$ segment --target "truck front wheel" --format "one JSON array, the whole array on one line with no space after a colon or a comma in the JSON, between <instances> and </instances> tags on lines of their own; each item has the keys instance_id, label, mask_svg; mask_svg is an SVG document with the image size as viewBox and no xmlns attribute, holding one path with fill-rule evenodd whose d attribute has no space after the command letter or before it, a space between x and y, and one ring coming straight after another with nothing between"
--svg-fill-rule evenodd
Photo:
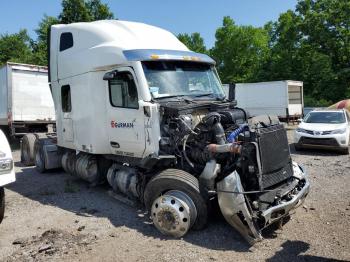
<instances>
[{"instance_id":1,"label":"truck front wheel","mask_svg":"<svg viewBox=\"0 0 350 262\"><path fill-rule=\"evenodd\" d=\"M1 223L4 217L5 209L5 195L4 188L2 187L0 187L0 223Z\"/></svg>"},{"instance_id":2,"label":"truck front wheel","mask_svg":"<svg viewBox=\"0 0 350 262\"><path fill-rule=\"evenodd\" d=\"M145 206L150 213L154 224L158 230L164 234L176 237L183 237L191 227L195 229L200 229L204 228L207 222L207 205L200 193L198 180L190 174L184 171L176 169L166 169L151 179L145 189L144 198Z\"/></svg>"}]
</instances>

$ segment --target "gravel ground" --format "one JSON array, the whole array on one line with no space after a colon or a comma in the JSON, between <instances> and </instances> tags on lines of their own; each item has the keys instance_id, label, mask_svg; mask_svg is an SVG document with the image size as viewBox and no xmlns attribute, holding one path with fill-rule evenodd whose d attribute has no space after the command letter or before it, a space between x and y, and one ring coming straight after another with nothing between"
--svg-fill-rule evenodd
<instances>
[{"instance_id":1,"label":"gravel ground","mask_svg":"<svg viewBox=\"0 0 350 262\"><path fill-rule=\"evenodd\" d=\"M163 236L156 230L147 218L142 208L128 206L109 196L107 187L102 186L91 188L85 183L61 172L50 172L46 174L38 174L33 167L23 167L19 162L19 151L14 149L14 157L16 161L17 182L6 187L6 197L7 207L5 219L0 226L0 261L184 261L331 261L350 261L350 156L331 153L311 151L295 152L292 147L293 159L305 166L309 174L312 187L311 191L303 206L299 208L282 230L270 231L265 234L265 240L251 247L221 217L213 219L205 230L189 232L183 239L174 239Z\"/></svg>"}]
</instances>

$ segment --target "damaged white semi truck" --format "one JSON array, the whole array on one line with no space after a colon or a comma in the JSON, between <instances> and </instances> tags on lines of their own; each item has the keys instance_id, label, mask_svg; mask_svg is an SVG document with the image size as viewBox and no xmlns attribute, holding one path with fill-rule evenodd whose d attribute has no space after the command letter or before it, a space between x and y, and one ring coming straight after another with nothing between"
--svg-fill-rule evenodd
<instances>
[{"instance_id":1,"label":"damaged white semi truck","mask_svg":"<svg viewBox=\"0 0 350 262\"><path fill-rule=\"evenodd\" d=\"M62 167L66 172L96 184L107 181L115 191L129 198L141 201L148 210L156 228L165 234L177 237L185 235L191 228L200 229L206 225L209 212L218 204L225 219L251 243L262 239L262 229L282 219L303 202L309 191L309 183L302 167L291 160L285 128L269 116L249 119L243 109L237 108L233 97L226 98L214 66L216 62L207 55L191 52L172 34L162 29L141 23L121 21L97 21L95 22L52 26L49 36L49 79L56 110L57 135L37 139L35 145L35 160L37 169L42 172L48 169Z\"/></svg>"}]
</instances>

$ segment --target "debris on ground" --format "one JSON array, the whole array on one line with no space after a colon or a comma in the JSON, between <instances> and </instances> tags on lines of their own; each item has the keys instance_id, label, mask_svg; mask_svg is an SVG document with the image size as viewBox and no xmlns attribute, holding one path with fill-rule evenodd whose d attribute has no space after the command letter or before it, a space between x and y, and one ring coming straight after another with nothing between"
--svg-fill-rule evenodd
<instances>
[{"instance_id":1,"label":"debris on ground","mask_svg":"<svg viewBox=\"0 0 350 262\"><path fill-rule=\"evenodd\" d=\"M67 251L77 250L81 251L94 242L95 242L95 237L90 235L82 234L76 234L68 232L58 229L51 229L44 232L39 236L34 236L30 238L26 239L17 239L13 241L13 245L20 245L20 248L9 257L5 259L6 262L19 261L46 261L53 256L59 257L67 253Z\"/></svg>"}]
</instances>

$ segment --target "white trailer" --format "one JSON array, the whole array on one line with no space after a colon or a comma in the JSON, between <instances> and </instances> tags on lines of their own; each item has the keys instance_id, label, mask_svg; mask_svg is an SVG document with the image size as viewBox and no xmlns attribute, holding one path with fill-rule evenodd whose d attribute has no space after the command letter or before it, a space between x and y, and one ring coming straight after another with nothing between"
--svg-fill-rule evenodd
<instances>
[{"instance_id":1,"label":"white trailer","mask_svg":"<svg viewBox=\"0 0 350 262\"><path fill-rule=\"evenodd\" d=\"M303 109L304 105L303 96L303 82L299 81L284 80L286 81L257 82L259 83L239 83L235 85L235 98L237 102L237 106L244 109L252 116L263 115L265 114L278 116L281 121L287 121L300 118L303 116ZM228 85L223 85L227 94L228 91Z\"/></svg>"},{"instance_id":2,"label":"white trailer","mask_svg":"<svg viewBox=\"0 0 350 262\"><path fill-rule=\"evenodd\" d=\"M55 123L55 114L54 105L48 81L48 72L47 67L34 65L12 63L8 62L0 68L0 127L8 136L20 136L26 133L33 132L46 132L48 125Z\"/></svg>"}]
</instances>

